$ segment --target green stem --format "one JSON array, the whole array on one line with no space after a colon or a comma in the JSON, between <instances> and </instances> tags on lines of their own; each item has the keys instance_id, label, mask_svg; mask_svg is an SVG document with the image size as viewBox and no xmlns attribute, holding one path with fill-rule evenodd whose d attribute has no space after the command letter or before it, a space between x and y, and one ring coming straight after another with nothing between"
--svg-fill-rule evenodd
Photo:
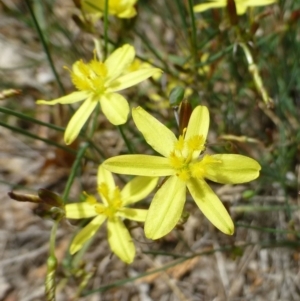
<instances>
[{"instance_id":1,"label":"green stem","mask_svg":"<svg viewBox=\"0 0 300 301\"><path fill-rule=\"evenodd\" d=\"M135 29L134 28L134 33L141 39L144 44L153 54L163 65L164 71L165 71L170 74L172 74L172 73L166 61L155 48L153 45L154 44L150 42L144 33L141 33Z\"/></svg>"},{"instance_id":2,"label":"green stem","mask_svg":"<svg viewBox=\"0 0 300 301\"><path fill-rule=\"evenodd\" d=\"M188 33L188 25L186 20L185 11L186 13L185 6L182 4L184 4L181 0L177 0L175 1L176 3L178 12L181 18L181 21L186 33L187 35Z\"/></svg>"},{"instance_id":3,"label":"green stem","mask_svg":"<svg viewBox=\"0 0 300 301\"><path fill-rule=\"evenodd\" d=\"M129 153L133 154L134 152L134 151L124 132L123 129L123 127L119 125L118 128L123 139L128 149Z\"/></svg>"},{"instance_id":4,"label":"green stem","mask_svg":"<svg viewBox=\"0 0 300 301\"><path fill-rule=\"evenodd\" d=\"M250 225L239 223L235 223L236 228L237 227L239 227L256 230L258 231L271 233L278 234L276 233L283 234L292 234L299 235L300 233L300 232L294 231L293 230L277 229L262 227Z\"/></svg>"},{"instance_id":5,"label":"green stem","mask_svg":"<svg viewBox=\"0 0 300 301\"><path fill-rule=\"evenodd\" d=\"M49 256L47 260L47 272L45 282L45 286L46 300L49 301L54 301L56 300L55 295L56 287L56 283L55 279L57 266L57 259L55 255L55 246L57 229L61 218L59 219L54 221L51 232L50 236L49 247Z\"/></svg>"},{"instance_id":6,"label":"green stem","mask_svg":"<svg viewBox=\"0 0 300 301\"><path fill-rule=\"evenodd\" d=\"M32 8L30 2L30 0L25 0L27 6L34 23L36 29L39 37L40 39L45 52L51 68L54 75L59 86L60 90L62 94L66 94L65 91L65 90L61 82L58 74L56 70L47 44L45 40L41 29L38 23Z\"/></svg>"},{"instance_id":7,"label":"green stem","mask_svg":"<svg viewBox=\"0 0 300 301\"><path fill-rule=\"evenodd\" d=\"M108 53L108 22L109 4L109 0L105 0L104 20L104 61L107 57Z\"/></svg>"},{"instance_id":8,"label":"green stem","mask_svg":"<svg viewBox=\"0 0 300 301\"><path fill-rule=\"evenodd\" d=\"M24 130L20 128L9 125L0 121L0 126L2 126L11 130L14 132L17 132L25 136L38 140L42 141L50 145L52 145L64 150L70 153L74 154L78 153L76 151L68 147L61 145L60 144L48 139L44 138L41 137Z\"/></svg>"},{"instance_id":9,"label":"green stem","mask_svg":"<svg viewBox=\"0 0 300 301\"><path fill-rule=\"evenodd\" d=\"M0 107L0 112L10 115L15 116L23 120L24 120L47 127L60 132L64 132L65 128L64 127L60 127L53 124L44 122L23 114L17 111L2 107ZM27 132L19 128L11 126L8 125L0 122L0 126L1 125L12 130L13 131L20 132L20 133L30 137L36 139L43 141L49 144L53 145L66 151L74 154L78 153L76 151L70 148L61 145L57 143L52 141L35 135L29 132ZM101 157L106 158L104 154L101 149L99 149L91 139L87 139L87 140L94 149L99 153ZM82 132L78 135L81 137L85 137ZM85 157L87 159L92 160L91 158Z\"/></svg>"},{"instance_id":10,"label":"green stem","mask_svg":"<svg viewBox=\"0 0 300 301\"><path fill-rule=\"evenodd\" d=\"M5 114L15 116L23 120L24 120L50 128L60 132L64 132L65 130L65 128L57 126L53 124L44 122L36 119L24 114L17 111L12 110L4 107L0 107L0 112L4 113Z\"/></svg>"},{"instance_id":11,"label":"green stem","mask_svg":"<svg viewBox=\"0 0 300 301\"><path fill-rule=\"evenodd\" d=\"M70 192L70 190L76 175L81 162L81 160L84 156L86 150L89 146L91 144L87 143L84 143L82 147L81 146L77 153L76 159L73 164L68 180L66 184L64 192L62 197L64 202L65 204L67 200Z\"/></svg>"},{"instance_id":12,"label":"green stem","mask_svg":"<svg viewBox=\"0 0 300 301\"><path fill-rule=\"evenodd\" d=\"M192 53L194 60L194 66L195 72L197 72L197 68L196 66L198 59L198 54L197 56L198 51L197 44L197 34L196 27L195 16L193 8L193 0L188 0L189 12L190 12L191 24L191 35L192 33L191 39L192 49Z\"/></svg>"},{"instance_id":13,"label":"green stem","mask_svg":"<svg viewBox=\"0 0 300 301\"><path fill-rule=\"evenodd\" d=\"M163 256L180 257L174 260L170 263L166 264L163 266L137 275L133 277L128 277L103 286L97 289L94 289L90 291L85 292L81 295L86 296L96 293L102 293L107 291L121 286L127 283L131 283L138 279L142 278L146 276L160 272L163 272L170 268L180 264L186 261L186 260L194 258L198 256L210 255L219 252L233 252L237 249L244 249L249 246L253 246L258 245L262 248L274 248L283 247L285 248L290 247L295 249L299 248L299 241L293 241L284 240L280 241L259 241L254 243L248 242L238 246L232 245L226 245L220 248L216 249L211 249L206 251L195 253L191 255L186 256L182 255L176 256L172 253L152 252L142 252L146 254L165 255Z\"/></svg>"}]
</instances>

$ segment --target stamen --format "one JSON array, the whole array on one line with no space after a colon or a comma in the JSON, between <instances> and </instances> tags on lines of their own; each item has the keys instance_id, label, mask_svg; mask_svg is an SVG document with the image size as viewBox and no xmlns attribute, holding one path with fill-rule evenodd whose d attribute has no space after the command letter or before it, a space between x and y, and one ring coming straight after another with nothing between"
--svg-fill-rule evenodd
<instances>
[{"instance_id":1,"label":"stamen","mask_svg":"<svg viewBox=\"0 0 300 301\"><path fill-rule=\"evenodd\" d=\"M182 168L182 166L184 163L184 159L181 155L180 157L178 156L173 152L170 155L169 160L170 158L170 164L173 168L177 170L178 169Z\"/></svg>"},{"instance_id":2,"label":"stamen","mask_svg":"<svg viewBox=\"0 0 300 301\"><path fill-rule=\"evenodd\" d=\"M178 140L179 141L175 142L174 149L180 151L182 151L184 148L185 143L184 138L182 135L180 135Z\"/></svg>"},{"instance_id":3,"label":"stamen","mask_svg":"<svg viewBox=\"0 0 300 301\"><path fill-rule=\"evenodd\" d=\"M198 161L200 162L196 162L192 164L191 164L190 168L192 176L193 177L200 179L202 179L204 177L205 173L205 168L203 164L202 165L203 161Z\"/></svg>"},{"instance_id":4,"label":"stamen","mask_svg":"<svg viewBox=\"0 0 300 301\"><path fill-rule=\"evenodd\" d=\"M177 175L181 180L185 182L189 180L191 176L190 173L189 168L185 168L181 170L180 170L178 174Z\"/></svg>"},{"instance_id":5,"label":"stamen","mask_svg":"<svg viewBox=\"0 0 300 301\"><path fill-rule=\"evenodd\" d=\"M102 184L101 182L97 189L99 194L101 194L108 202L109 198L109 189L106 183L102 182Z\"/></svg>"},{"instance_id":6,"label":"stamen","mask_svg":"<svg viewBox=\"0 0 300 301\"><path fill-rule=\"evenodd\" d=\"M203 136L197 135L194 136L187 140L187 145L189 150L193 152L194 151L199 150L203 150L204 148L204 141Z\"/></svg>"},{"instance_id":7,"label":"stamen","mask_svg":"<svg viewBox=\"0 0 300 301\"><path fill-rule=\"evenodd\" d=\"M90 195L85 192L82 193L86 196L86 200L85 201L91 205L97 204L97 200L94 196Z\"/></svg>"},{"instance_id":8,"label":"stamen","mask_svg":"<svg viewBox=\"0 0 300 301\"><path fill-rule=\"evenodd\" d=\"M122 203L120 191L119 187L116 187L113 193L113 197L110 203L111 203L110 205L116 209L119 209L122 205Z\"/></svg>"}]
</instances>

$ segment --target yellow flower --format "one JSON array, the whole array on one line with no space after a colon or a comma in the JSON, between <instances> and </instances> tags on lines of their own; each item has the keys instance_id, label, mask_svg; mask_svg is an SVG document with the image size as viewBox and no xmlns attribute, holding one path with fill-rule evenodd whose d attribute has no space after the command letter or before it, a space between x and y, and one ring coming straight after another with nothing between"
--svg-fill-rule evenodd
<instances>
[{"instance_id":1,"label":"yellow flower","mask_svg":"<svg viewBox=\"0 0 300 301\"><path fill-rule=\"evenodd\" d=\"M260 165L254 160L245 156L232 154L200 155L204 149L209 125L209 112L205 106L197 106L192 113L189 123L183 135L177 139L170 130L140 107L133 109L132 115L137 128L141 131L147 142L157 152L164 156L136 155L126 155L110 158L103 163L103 167L115 173L149 176L165 176L169 177L155 195L151 203L145 224L145 233L148 238L157 239L169 233L177 224L182 214L186 198L186 186L200 209L209 220L221 231L230 235L234 233L234 225L227 211L218 197L206 183L205 179L224 184L234 184L247 182L256 179L259 175Z\"/></svg>"},{"instance_id":2,"label":"yellow flower","mask_svg":"<svg viewBox=\"0 0 300 301\"><path fill-rule=\"evenodd\" d=\"M100 165L98 169L98 191L103 203L97 202L96 198L88 194L84 203L69 204L65 206L66 217L72 219L78 219L94 217L89 224L82 229L75 237L70 247L70 253L73 254L82 248L83 244L94 235L105 220L107 220L108 240L111 249L123 262L130 263L133 261L135 254L135 247L129 232L122 221L125 218L140 222L144 222L147 214L147 210L141 209L135 209L126 207L146 197L156 186L158 178L150 177L137 177L132 180L120 191L115 184L112 174Z\"/></svg>"},{"instance_id":3,"label":"yellow flower","mask_svg":"<svg viewBox=\"0 0 300 301\"><path fill-rule=\"evenodd\" d=\"M120 18L131 18L135 16L137 12L134 6L136 4L137 0L109 0L108 3L108 12L110 15L114 15ZM85 12L99 14L97 15L102 16L105 10L105 0L82 0L81 3L82 8Z\"/></svg>"},{"instance_id":4,"label":"yellow flower","mask_svg":"<svg viewBox=\"0 0 300 301\"><path fill-rule=\"evenodd\" d=\"M135 55L135 49L131 46L127 44L115 50L104 62L99 61L95 58L88 63L85 63L81 60L74 63L72 67L71 76L74 86L79 90L70 94L51 101L38 100L37 104L55 105L56 104L70 104L84 100L84 102L72 117L67 126L64 136L65 143L70 144L76 139L81 129L99 102L104 114L111 123L115 125L119 125L126 122L129 111L129 106L127 100L118 92L141 82L157 73L161 69L153 68L142 68L136 71L129 73L127 71L128 66L133 62Z\"/></svg>"},{"instance_id":5,"label":"yellow flower","mask_svg":"<svg viewBox=\"0 0 300 301\"><path fill-rule=\"evenodd\" d=\"M238 15L241 15L245 13L247 8L249 7L262 6L269 5L273 3L277 2L277 0L235 0L236 9ZM206 3L200 4L194 6L194 12L200 12L213 8L227 7L227 0L210 0L212 1Z\"/></svg>"}]
</instances>

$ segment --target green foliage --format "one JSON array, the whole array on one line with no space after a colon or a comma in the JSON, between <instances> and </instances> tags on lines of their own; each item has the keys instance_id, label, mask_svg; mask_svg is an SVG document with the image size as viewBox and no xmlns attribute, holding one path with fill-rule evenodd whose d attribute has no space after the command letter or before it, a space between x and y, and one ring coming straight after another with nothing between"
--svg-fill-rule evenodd
<instances>
[{"instance_id":1,"label":"green foliage","mask_svg":"<svg viewBox=\"0 0 300 301\"><path fill-rule=\"evenodd\" d=\"M85 178L94 176L99 165L108 158L123 154L138 154L157 155L147 144L129 116L127 123L115 127L106 121L99 104L89 119L73 144L66 146L62 138L68 122L78 107L72 103L65 107L59 105L49 108L34 105L37 99L59 99L74 90L68 72L63 66L70 70L75 61L90 62L98 55L104 62L112 52L127 43L134 46L137 60L133 62L128 73L150 67L160 68L164 73L155 75L140 85L128 88L123 94L131 108L142 106L176 134L184 132L175 121L174 110L186 97L193 108L202 104L209 108L211 124L206 146L207 152L232 153L248 156L258 161L262 167L260 177L255 181L242 187L236 199L234 189L229 187L232 197L225 207L231 211L238 235L247 231L255 231L259 238L257 242L247 241L237 246L238 240L217 234L220 247L190 255L190 246L185 242L186 249L181 255L163 248L163 243L156 242L153 251L140 251L149 256L169 256L177 260L151 272L144 270L137 276L115 281L92 290L89 281L93 274L79 264L93 245L93 240L88 242L74 258L67 253L64 258L68 263L62 267L64 276L56 274L55 242L56 227L60 228L61 216L55 221L51 236L46 285L48 300L55 300L55 277L65 280L65 285L76 286L72 282L75 278L79 284L74 298L108 290L199 256L208 256L216 252L227 252L234 258L238 258L250 244L261 248L282 247L298 249L299 226L297 222L300 154L300 53L299 38L300 8L297 1L282 1L268 6L248 8L245 14L236 14L233 1L229 1L231 9L221 8L193 13L193 1L141 1L129 5L129 10L114 11L107 1L100 1L105 9L99 9L100 16L91 15L89 11L81 12L77 7L67 8L54 1L35 1L25 0L26 6L14 7L3 4L8 19L17 20L22 30L15 38L18 44L14 59L0 69L1 78L0 87L0 126L9 130L11 137L16 137L31 148L37 148L40 156L44 155L41 145L57 155L55 160L46 162L40 173L50 164L53 168L65 167L68 176L51 187L61 195L54 197L67 203L80 200L81 193L74 195L71 190L83 192L87 186ZM21 187L36 191L44 185L39 180L40 174L35 174L36 182ZM196 236L210 235L212 231L204 221ZM149 207L151 197L140 203L142 210ZM122 185L131 178L118 176L117 181ZM21 184L2 180L11 189ZM179 233L188 221L182 225L178 223L174 233ZM42 190L43 195L50 198L54 196L53 192ZM130 222L126 225L131 230L139 226ZM284 223L278 224L278 215L284 218ZM188 213L193 216L195 207L191 208ZM86 77L83 82L91 82L92 78ZM159 183L164 186L167 177Z\"/></svg>"}]
</instances>

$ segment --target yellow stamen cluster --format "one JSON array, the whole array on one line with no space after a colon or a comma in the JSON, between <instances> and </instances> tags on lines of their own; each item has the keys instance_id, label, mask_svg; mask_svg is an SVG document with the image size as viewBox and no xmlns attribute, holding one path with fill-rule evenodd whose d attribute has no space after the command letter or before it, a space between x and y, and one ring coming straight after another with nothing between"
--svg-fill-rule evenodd
<instances>
[{"instance_id":1,"label":"yellow stamen cluster","mask_svg":"<svg viewBox=\"0 0 300 301\"><path fill-rule=\"evenodd\" d=\"M107 204L108 205L104 206L100 204L99 203L95 205L95 211L99 214L103 214L107 216L108 218L112 218L114 217L116 212L122 207L122 203L120 191L118 187L117 187L112 191L110 191L106 183L101 183L99 187L98 186L98 191L105 200L106 200Z\"/></svg>"},{"instance_id":2,"label":"yellow stamen cluster","mask_svg":"<svg viewBox=\"0 0 300 301\"><path fill-rule=\"evenodd\" d=\"M199 151L202 151L204 148L204 139L201 135L196 135L186 140L182 134L174 145L174 149L171 153L169 158L170 160L170 164L176 171L176 175L183 181L188 181L192 177L197 176L203 176L203 172L201 172L201 168L198 172L195 171L196 167L199 162L197 158L194 157L199 156Z\"/></svg>"},{"instance_id":3,"label":"yellow stamen cluster","mask_svg":"<svg viewBox=\"0 0 300 301\"><path fill-rule=\"evenodd\" d=\"M84 91L89 90L94 93L99 94L103 93L105 89L105 82L107 79L107 69L104 63L100 62L93 58L89 63L85 63L81 60L76 62L73 66L71 73L71 78L74 85L78 90Z\"/></svg>"}]
</instances>

